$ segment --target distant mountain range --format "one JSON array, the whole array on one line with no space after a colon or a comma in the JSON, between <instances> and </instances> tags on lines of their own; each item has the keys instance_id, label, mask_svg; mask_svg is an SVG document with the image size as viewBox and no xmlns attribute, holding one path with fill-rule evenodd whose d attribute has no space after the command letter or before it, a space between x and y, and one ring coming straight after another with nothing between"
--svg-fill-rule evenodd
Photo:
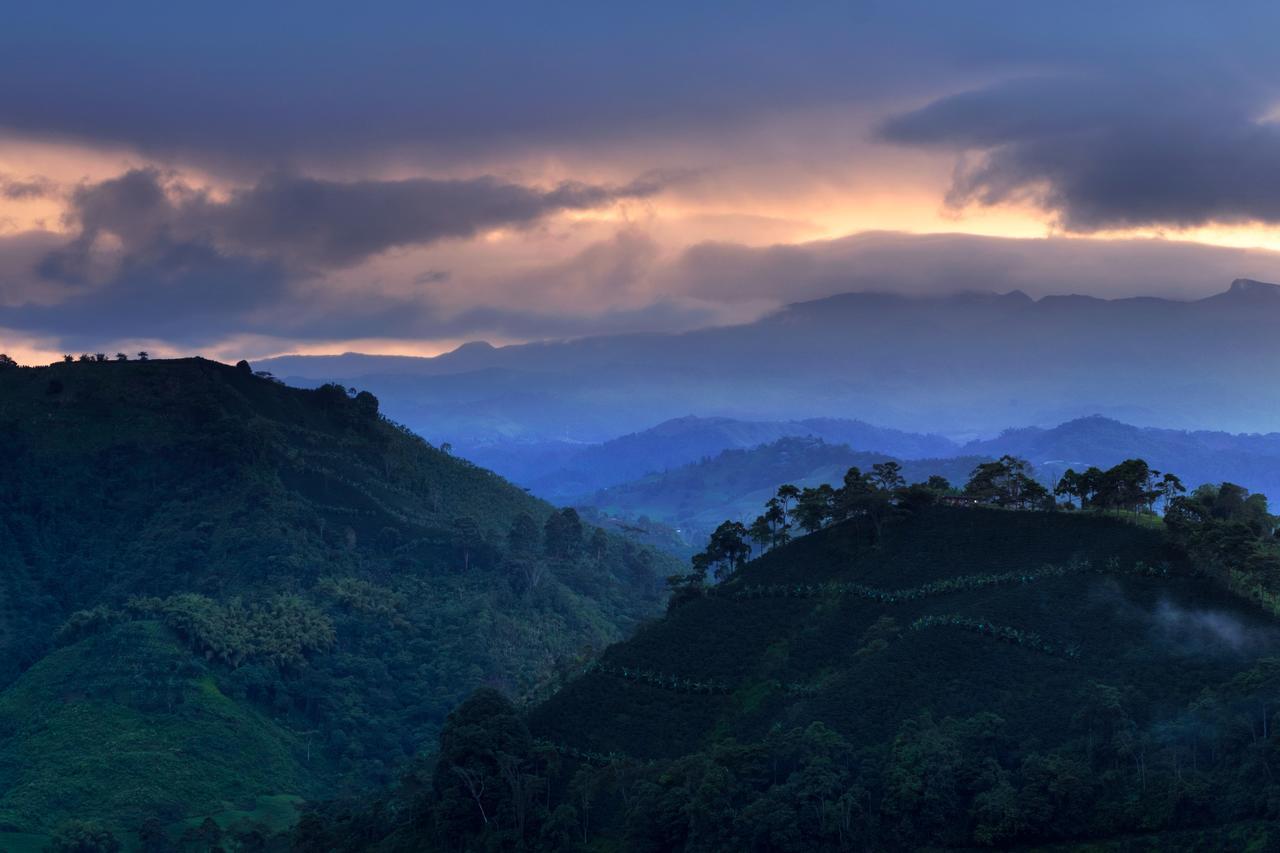
<instances>
[{"instance_id":1,"label":"distant mountain range","mask_svg":"<svg viewBox=\"0 0 1280 853\"><path fill-rule=\"evenodd\" d=\"M260 364L295 385L337 380L378 394L388 412L433 441L459 445L559 442L599 443L687 413L752 421L787 421L814 417L864 420L908 431L941 432L961 442L991 434L1011 424L1051 425L1096 413L1137 424L1246 432L1280 430L1280 386L1270 380L1278 361L1274 330L1280 326L1280 286L1240 278L1221 294L1193 301L1140 298L1107 300L1071 295L1032 299L1019 291L920 298L857 292L789 306L753 323L674 334L628 334L500 347L476 342L435 358L347 355L279 358Z\"/></svg>"},{"instance_id":2,"label":"distant mountain range","mask_svg":"<svg viewBox=\"0 0 1280 853\"><path fill-rule=\"evenodd\" d=\"M669 420L649 429L590 445L560 442L464 445L459 451L478 464L497 471L539 495L555 501L573 501L604 488L713 457L726 450L752 448L788 437L813 437L834 445L842 445L908 459L952 455L958 447L943 436L911 433L878 427L859 421L836 419L813 419L779 422L743 421L721 417L707 418L690 416Z\"/></svg>"},{"instance_id":3,"label":"distant mountain range","mask_svg":"<svg viewBox=\"0 0 1280 853\"><path fill-rule=\"evenodd\" d=\"M1039 479L1051 488L1067 468L1109 467L1127 458L1142 457L1158 470L1176 473L1190 489L1203 483L1229 481L1273 497L1273 506L1280 503L1280 433L1236 435L1220 432L1141 428L1094 415L1049 428L1009 429L995 438L960 445L937 436L920 436L856 424L823 422L809 432L795 432L751 448L725 442L719 454L705 454L680 466L652 467L648 474L587 493L572 494L584 479L554 471L534 486L610 515L635 518L643 516L678 528L695 543L720 521L755 513L778 485L785 482L803 486L838 482L848 466L864 467L892 458L902 461L907 479L914 482L939 473L960 487L977 463L1008 453L1030 460ZM708 442L715 437L763 435L765 424L750 424L751 429L734 430L736 423L688 418L661 425L653 430L593 447L590 456L584 452L579 458L619 459L634 449L660 443L661 436L682 437L681 425ZM773 426L800 429L805 421ZM630 457L634 468L643 457L638 453Z\"/></svg>"},{"instance_id":4,"label":"distant mountain range","mask_svg":"<svg viewBox=\"0 0 1280 853\"><path fill-rule=\"evenodd\" d=\"M803 487L828 483L838 485L849 468L855 466L869 472L873 465L895 458L887 453L855 450L844 444L832 444L815 437L786 436L773 442L748 449L726 449L721 454L666 471L653 473L582 498L577 502L607 515L632 519L645 518L675 527L690 545L700 546L711 531L726 518L749 523L783 482ZM923 481L936 473L955 483L963 484L975 466L986 459L979 457L962 456L940 459L902 459L904 476L911 482Z\"/></svg>"}]
</instances>

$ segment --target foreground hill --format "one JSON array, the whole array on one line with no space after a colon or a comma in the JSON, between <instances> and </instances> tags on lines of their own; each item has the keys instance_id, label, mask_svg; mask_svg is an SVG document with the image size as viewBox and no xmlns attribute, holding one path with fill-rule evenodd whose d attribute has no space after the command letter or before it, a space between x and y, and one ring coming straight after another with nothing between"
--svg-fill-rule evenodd
<instances>
[{"instance_id":1,"label":"foreground hill","mask_svg":"<svg viewBox=\"0 0 1280 853\"><path fill-rule=\"evenodd\" d=\"M1278 806L1280 635L1272 616L1223 590L1209 565L1195 562L1160 527L1092 514L919 507L885 526L879 536L857 517L796 540L740 568L721 585L676 600L667 616L616 646L524 720L492 691L476 694L451 716L434 763L412 782L362 811L327 811L311 816L300 839L319 849L448 849L505 843L552 849L809 851L1028 848L1127 850L1275 849ZM476 782L502 778L514 766L528 774L529 786L476 795ZM381 816L408 811L421 817L395 822Z\"/></svg>"},{"instance_id":2,"label":"foreground hill","mask_svg":"<svg viewBox=\"0 0 1280 853\"><path fill-rule=\"evenodd\" d=\"M225 364L194 361L78 363L0 371L0 647L0 831L49 830L65 817L98 817L129 831L147 814L166 822L252 804L261 797L330 795L390 779L398 764L434 740L447 710L479 684L498 684L518 695L543 683L586 648L614 641L659 605L659 578L671 570L655 552L591 529L492 474L442 452L380 417L376 398L331 386L312 391L292 389Z\"/></svg>"}]
</instances>

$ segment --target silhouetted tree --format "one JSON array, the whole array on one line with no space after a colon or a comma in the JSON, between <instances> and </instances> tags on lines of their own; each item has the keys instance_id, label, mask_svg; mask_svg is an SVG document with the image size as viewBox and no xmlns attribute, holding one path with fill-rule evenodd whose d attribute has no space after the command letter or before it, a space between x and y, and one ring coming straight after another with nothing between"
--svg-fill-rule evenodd
<instances>
[{"instance_id":1,"label":"silhouetted tree","mask_svg":"<svg viewBox=\"0 0 1280 853\"><path fill-rule=\"evenodd\" d=\"M734 571L749 557L750 547L747 542L747 531L742 523L727 520L718 526L711 536L705 553L709 565L714 566L717 578L721 577L725 570Z\"/></svg>"},{"instance_id":2,"label":"silhouetted tree","mask_svg":"<svg viewBox=\"0 0 1280 853\"><path fill-rule=\"evenodd\" d=\"M773 530L768 520L764 515L760 515L752 522L747 531L749 538L756 543L762 553L773 538Z\"/></svg>"},{"instance_id":3,"label":"silhouetted tree","mask_svg":"<svg viewBox=\"0 0 1280 853\"><path fill-rule=\"evenodd\" d=\"M794 512L794 516L801 527L810 533L822 528L830 518L832 514L835 495L834 489L828 484L823 484L815 488L805 488L801 493Z\"/></svg>"},{"instance_id":4,"label":"silhouetted tree","mask_svg":"<svg viewBox=\"0 0 1280 853\"><path fill-rule=\"evenodd\" d=\"M925 483L926 488L930 489L940 494L950 493L953 489L952 485L944 476L934 474L928 477Z\"/></svg>"},{"instance_id":5,"label":"silhouetted tree","mask_svg":"<svg viewBox=\"0 0 1280 853\"><path fill-rule=\"evenodd\" d=\"M783 518L783 524L790 526L790 508L791 502L798 499L801 493L799 488L792 484L784 484L778 488L776 495L781 507Z\"/></svg>"},{"instance_id":6,"label":"silhouetted tree","mask_svg":"<svg viewBox=\"0 0 1280 853\"><path fill-rule=\"evenodd\" d=\"M871 477L872 482L881 490L892 491L905 486L905 480L901 472L901 465L895 461L888 461L873 465Z\"/></svg>"}]
</instances>

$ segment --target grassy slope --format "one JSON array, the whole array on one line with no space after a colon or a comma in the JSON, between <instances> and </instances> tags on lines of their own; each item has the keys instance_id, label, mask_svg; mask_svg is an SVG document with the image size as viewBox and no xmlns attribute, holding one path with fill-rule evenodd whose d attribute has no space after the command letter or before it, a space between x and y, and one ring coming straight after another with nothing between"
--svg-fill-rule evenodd
<instances>
[{"instance_id":1,"label":"grassy slope","mask_svg":"<svg viewBox=\"0 0 1280 853\"><path fill-rule=\"evenodd\" d=\"M132 829L129 801L176 819L245 808L259 795L336 794L391 779L398 764L435 738L440 720L468 691L485 682L526 690L586 646L605 646L658 606L656 579L673 568L651 553L647 567L625 561L635 550L612 538L602 561L559 562L534 594L515 590L500 551L513 518L526 511L541 523L553 508L501 479L407 435L349 399L280 386L223 364L198 360L77 364L0 372L0 532L0 689L0 770L0 828L49 827L60 815L116 815L116 825ZM338 644L300 669L253 676L268 683L255 697L242 672L211 662L179 712L112 699L137 675L124 661L146 668L173 652L197 660L167 632L109 633L52 652L54 631L72 611L102 604L118 608L132 596L196 592L221 602L263 600L286 590L320 608L335 625ZM480 532L470 571L464 573L453 521L462 515L475 520ZM314 731L313 785L300 778L291 730ZM132 659L123 646L118 665L103 665L96 644L122 637L147 641ZM324 580L358 580L375 601L344 601L325 592ZM84 681L104 681L101 694L75 699Z\"/></svg>"},{"instance_id":2,"label":"grassy slope","mask_svg":"<svg viewBox=\"0 0 1280 853\"><path fill-rule=\"evenodd\" d=\"M598 673L586 674L534 712L533 725L539 735L580 748L648 757L674 756L702 747L720 734L753 740L777 724L790 727L821 719L858 745L885 744L904 720L928 708L936 718L993 710L1005 719L1013 736L1035 734L1049 741L1070 728L1076 693L1091 681L1132 684L1151 719L1180 708L1205 685L1225 680L1252 660L1208 636L1169 626L1160 613L1216 611L1248 627L1263 627L1266 617L1251 607L1176 572L1168 578L1090 573L939 595L891 605L853 597L734 599L708 596L685 605L603 656L604 663L729 683L734 689L730 695L689 695ZM799 540L748 565L725 589L751 584L849 582L897 590L948 577L1027 570L1078 561L1158 564L1168 558L1159 532L1100 517L937 508L887 529L882 548L871 548L857 523L847 523ZM899 630L926 614L956 614L1038 633L1055 642L1080 644L1081 656L1072 661L949 627L878 632L872 627L884 616ZM788 695L782 685L806 685L813 695Z\"/></svg>"}]
</instances>

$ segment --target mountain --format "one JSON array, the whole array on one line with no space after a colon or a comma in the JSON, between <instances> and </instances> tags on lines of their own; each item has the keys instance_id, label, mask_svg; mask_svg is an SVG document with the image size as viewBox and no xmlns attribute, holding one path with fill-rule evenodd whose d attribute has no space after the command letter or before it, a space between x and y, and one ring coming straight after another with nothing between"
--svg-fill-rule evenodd
<instances>
[{"instance_id":1,"label":"mountain","mask_svg":"<svg viewBox=\"0 0 1280 853\"><path fill-rule=\"evenodd\" d=\"M962 452L983 456L1016 455L1030 460L1044 479L1055 481L1066 468L1109 467L1127 458L1145 458L1155 469L1176 473L1190 488L1203 483L1233 482L1267 495L1280 495L1280 433L1254 434L1234 434L1217 431L1191 431L1137 427L1099 416L1078 419L1050 428L1026 428L1006 430L995 438L967 443Z\"/></svg>"},{"instance_id":2,"label":"mountain","mask_svg":"<svg viewBox=\"0 0 1280 853\"><path fill-rule=\"evenodd\" d=\"M874 426L857 420L830 419L766 422L688 416L667 421L640 432L628 434L599 444L579 445L564 443L455 445L455 451L483 466L499 472L545 499L568 503L603 488L714 456L725 450L755 447L786 437L810 437L902 458L921 458L948 455L958 451L958 445L940 436L916 434Z\"/></svg>"},{"instance_id":3,"label":"mountain","mask_svg":"<svg viewBox=\"0 0 1280 853\"><path fill-rule=\"evenodd\" d=\"M898 460L888 454L855 450L846 445L831 444L814 437L790 437L750 448L726 450L714 456L602 490L578 500L579 504L609 515L634 519L645 518L676 527L690 544L701 547L710 531L727 518L750 523L782 482L802 487L841 483L845 472L854 465L868 472L877 462L900 461L904 475L910 482L921 482L936 474L946 477L954 484L962 486L975 466L987 458L974 456L934 459Z\"/></svg>"},{"instance_id":4,"label":"mountain","mask_svg":"<svg viewBox=\"0 0 1280 853\"><path fill-rule=\"evenodd\" d=\"M851 293L789 306L752 323L673 334L630 334L498 347L472 345L429 359L354 356L285 358L271 361L270 370L300 385L338 377L380 395L389 413L435 441L459 444L562 441L595 444L686 413L756 421L784 421L800 418L854 418L914 432L941 432L954 439L973 439L1013 424L1052 425L1094 413L1142 425L1249 432L1280 430L1280 393L1266 370L1274 358L1273 330L1280 321L1280 287L1241 279L1216 296L1193 301L1050 296L1035 301L1020 292L915 298L875 293Z\"/></svg>"},{"instance_id":5,"label":"mountain","mask_svg":"<svg viewBox=\"0 0 1280 853\"><path fill-rule=\"evenodd\" d=\"M1147 850L1268 849L1276 844L1273 762L1280 759L1274 695L1280 680L1280 635L1273 616L1226 591L1206 565L1190 560L1164 530L1102 515L918 507L876 532L858 518L797 539L741 567L722 584L674 600L667 615L619 644L525 717L492 691L475 694L451 715L437 753L422 774L355 811L321 811L295 840L336 850L456 849L490 843L557 849L833 851L837 850L1046 849ZM523 768L532 798L509 786L472 798L467 794L514 765ZM394 822L381 816L411 813L420 817Z\"/></svg>"},{"instance_id":6,"label":"mountain","mask_svg":"<svg viewBox=\"0 0 1280 853\"><path fill-rule=\"evenodd\" d=\"M252 812L268 804L355 791L388 780L437 733L450 707L479 684L499 685L516 695L545 690L585 651L618 639L661 606L661 580L676 564L653 550L585 525L483 469L444 453L380 415L376 397L332 386L302 391L254 375L249 367L195 360L69 363L0 372L0 674L0 831L48 833L64 818L93 818L126 832L152 817L169 826L225 811Z\"/></svg>"},{"instance_id":7,"label":"mountain","mask_svg":"<svg viewBox=\"0 0 1280 853\"><path fill-rule=\"evenodd\" d=\"M934 473L945 477L956 487L962 486L978 463L1009 454L1031 461L1036 477L1051 489L1069 467L1081 472L1092 465L1105 469L1129 458L1143 458L1156 470L1176 473L1189 489L1205 483L1233 482L1260 494L1280 495L1280 434L1241 434L1136 427L1093 415L1049 428L1009 429L994 437L957 446L940 439L923 447L951 448L952 455L928 459L859 450L813 438L785 438L761 445L730 450L683 465L597 490L589 495L564 497L579 505L621 519L642 519L679 527L689 545L701 546L710 530L727 518L750 521L781 482L811 487L825 482L838 485L849 466L869 470L873 464L891 459L901 462L908 482L924 481ZM626 458L621 444L614 457Z\"/></svg>"}]
</instances>

